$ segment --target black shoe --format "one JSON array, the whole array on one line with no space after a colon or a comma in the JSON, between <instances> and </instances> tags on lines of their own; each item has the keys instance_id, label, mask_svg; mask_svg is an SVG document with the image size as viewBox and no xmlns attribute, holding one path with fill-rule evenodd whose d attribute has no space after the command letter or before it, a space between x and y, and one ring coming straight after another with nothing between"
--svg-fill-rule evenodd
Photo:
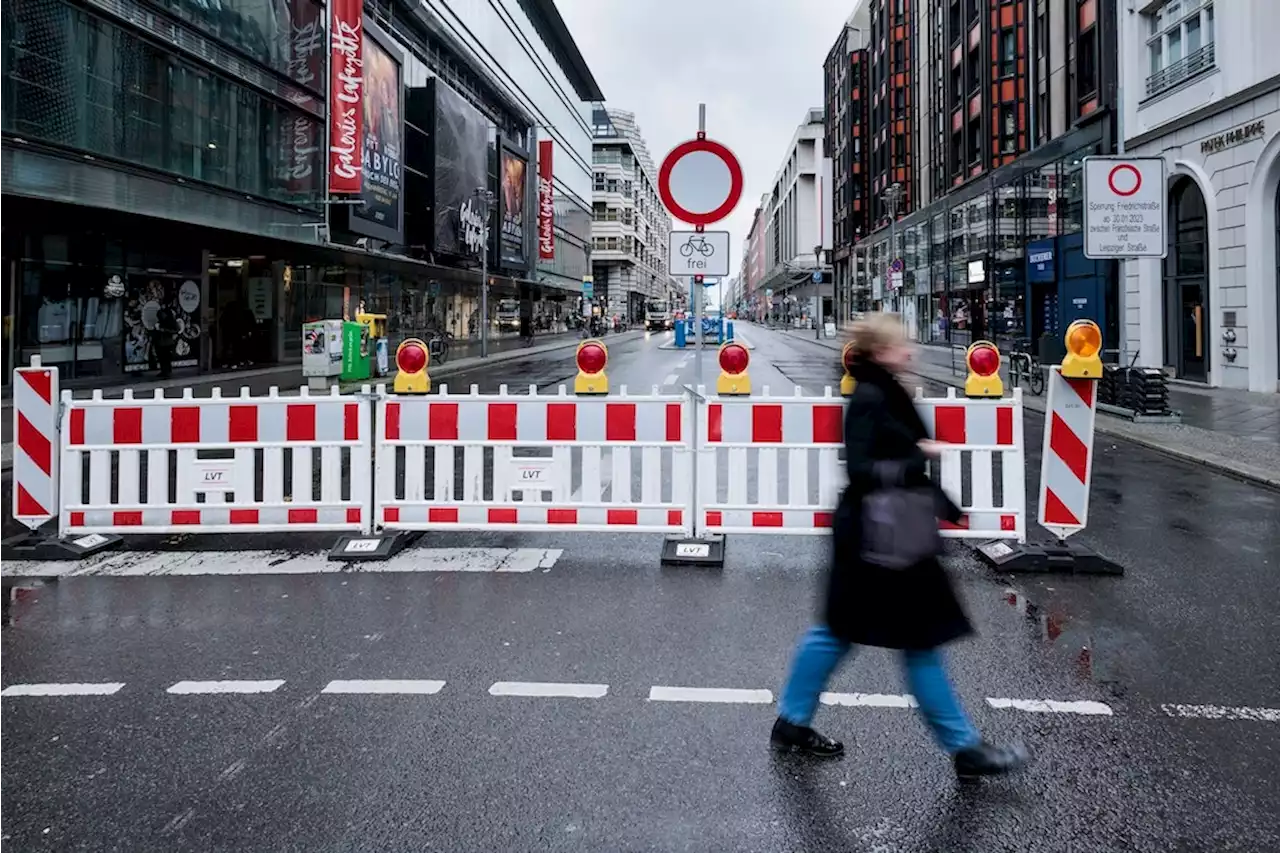
<instances>
[{"instance_id":1,"label":"black shoe","mask_svg":"<svg viewBox=\"0 0 1280 853\"><path fill-rule=\"evenodd\" d=\"M1010 747L993 745L984 741L974 746L961 750L954 755L954 767L958 778L962 780L972 780L988 776L1004 775L1021 769L1027 762L1029 757L1025 748L1020 745Z\"/></svg>"},{"instance_id":2,"label":"black shoe","mask_svg":"<svg viewBox=\"0 0 1280 853\"><path fill-rule=\"evenodd\" d=\"M775 721L771 735L771 746L777 751L805 753L817 757L827 758L842 755L844 751L843 743L827 737L806 726L797 726L780 718Z\"/></svg>"}]
</instances>

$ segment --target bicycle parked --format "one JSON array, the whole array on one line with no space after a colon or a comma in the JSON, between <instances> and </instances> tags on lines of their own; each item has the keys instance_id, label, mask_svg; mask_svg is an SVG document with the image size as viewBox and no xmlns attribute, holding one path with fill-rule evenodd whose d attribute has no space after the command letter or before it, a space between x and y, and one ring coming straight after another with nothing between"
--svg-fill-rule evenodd
<instances>
[{"instance_id":1,"label":"bicycle parked","mask_svg":"<svg viewBox=\"0 0 1280 853\"><path fill-rule=\"evenodd\" d=\"M1045 380L1044 373L1040 360L1031 350L1031 340L1022 339L1015 342L1013 349L1009 356L1009 370L1011 387L1019 387L1024 378L1028 388L1032 394L1038 396L1043 393Z\"/></svg>"},{"instance_id":2,"label":"bicycle parked","mask_svg":"<svg viewBox=\"0 0 1280 853\"><path fill-rule=\"evenodd\" d=\"M442 365L447 361L454 336L451 332L435 329L430 332L427 340L428 348L433 364Z\"/></svg>"}]
</instances>

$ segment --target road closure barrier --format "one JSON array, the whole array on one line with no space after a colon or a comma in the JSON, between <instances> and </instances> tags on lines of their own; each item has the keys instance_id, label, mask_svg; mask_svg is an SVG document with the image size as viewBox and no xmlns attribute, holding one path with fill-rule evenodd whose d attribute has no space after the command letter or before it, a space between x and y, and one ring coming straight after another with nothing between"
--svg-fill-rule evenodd
<instances>
[{"instance_id":1,"label":"road closure barrier","mask_svg":"<svg viewBox=\"0 0 1280 853\"><path fill-rule=\"evenodd\" d=\"M829 389L823 395L741 396L685 387L679 394L633 393L622 387L606 394L525 392L455 393L442 384L434 393L394 393L382 385L350 394L284 396L274 389L264 396L165 396L104 398L99 390L86 400L64 392L55 411L44 402L57 386L57 370L36 367L34 390L28 395L30 368L19 372L18 411L30 424L22 427L24 462L14 479L30 497L14 504L31 526L56 517L58 533L19 553L27 558L80 556L132 534L332 532L342 536L331 555L338 559L384 559L415 536L448 531L661 533L670 537L663 550L694 562L721 559L725 534L828 534L845 478L842 456L844 400ZM934 437L947 446L931 473L965 513L958 525L942 525L943 537L1024 542L1027 528L1021 395L1008 398L916 397L915 404ZM603 374L603 358L578 360L590 378Z\"/></svg>"}]
</instances>

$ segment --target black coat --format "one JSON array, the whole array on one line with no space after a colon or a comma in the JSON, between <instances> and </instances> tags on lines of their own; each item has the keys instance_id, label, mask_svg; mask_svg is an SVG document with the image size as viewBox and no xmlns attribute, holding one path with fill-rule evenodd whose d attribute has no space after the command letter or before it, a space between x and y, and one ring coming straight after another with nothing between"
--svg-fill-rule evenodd
<instances>
[{"instance_id":1,"label":"black coat","mask_svg":"<svg viewBox=\"0 0 1280 853\"><path fill-rule=\"evenodd\" d=\"M857 384L846 410L844 429L849 486L842 496L833 521L833 558L828 580L825 605L825 622L834 634L853 643L899 649L932 649L973 631L940 562L934 557L906 570L891 570L864 563L860 558L861 505L864 497L881 482L894 482L907 486L932 485L926 473L926 457L917 442L929 437L908 393L889 372L873 363L861 363L852 371ZM939 501L939 516L953 522L959 520L960 510L934 485Z\"/></svg>"}]
</instances>

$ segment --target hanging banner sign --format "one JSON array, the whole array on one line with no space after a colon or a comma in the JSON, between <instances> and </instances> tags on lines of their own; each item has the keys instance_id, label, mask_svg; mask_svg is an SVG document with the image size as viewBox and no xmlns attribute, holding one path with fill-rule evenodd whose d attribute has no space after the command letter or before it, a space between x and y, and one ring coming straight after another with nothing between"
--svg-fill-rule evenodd
<instances>
[{"instance_id":1,"label":"hanging banner sign","mask_svg":"<svg viewBox=\"0 0 1280 853\"><path fill-rule=\"evenodd\" d=\"M553 176L553 141L544 139L538 143L538 195L539 203L538 226L539 256L540 260L554 260L554 199Z\"/></svg>"},{"instance_id":2,"label":"hanging banner sign","mask_svg":"<svg viewBox=\"0 0 1280 853\"><path fill-rule=\"evenodd\" d=\"M362 191L363 137L363 37L362 26L363 0L331 0L332 19L330 44L329 153L328 191L333 194L357 194Z\"/></svg>"}]
</instances>

